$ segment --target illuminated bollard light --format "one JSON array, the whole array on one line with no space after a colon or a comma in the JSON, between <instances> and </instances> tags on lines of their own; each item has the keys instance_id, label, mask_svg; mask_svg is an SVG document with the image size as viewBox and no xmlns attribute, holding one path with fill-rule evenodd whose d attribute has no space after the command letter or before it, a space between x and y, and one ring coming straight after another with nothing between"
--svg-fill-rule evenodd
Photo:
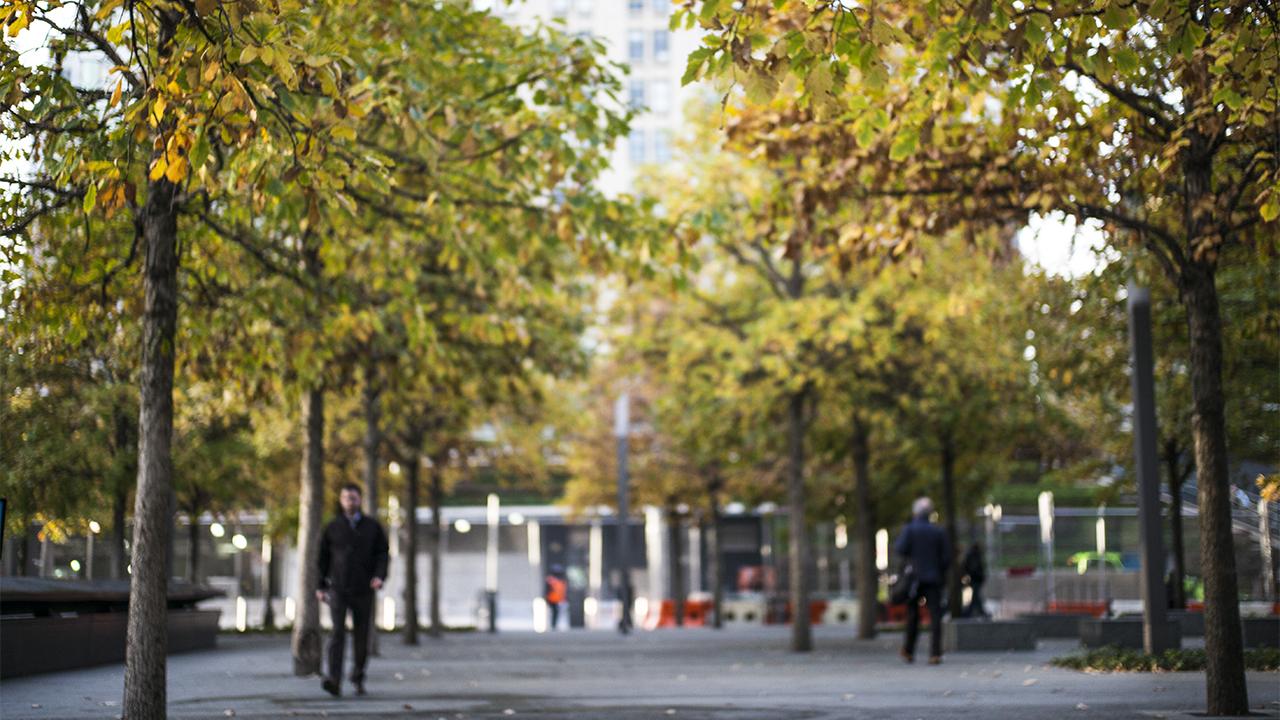
<instances>
[{"instance_id":1,"label":"illuminated bollard light","mask_svg":"<svg viewBox=\"0 0 1280 720\"><path fill-rule=\"evenodd\" d=\"M236 601L236 629L240 632L245 632L247 628L247 602L243 596L237 596Z\"/></svg>"},{"instance_id":2,"label":"illuminated bollard light","mask_svg":"<svg viewBox=\"0 0 1280 720\"><path fill-rule=\"evenodd\" d=\"M396 626L396 602L393 597L385 596L383 603L383 628L388 631L393 631Z\"/></svg>"}]
</instances>

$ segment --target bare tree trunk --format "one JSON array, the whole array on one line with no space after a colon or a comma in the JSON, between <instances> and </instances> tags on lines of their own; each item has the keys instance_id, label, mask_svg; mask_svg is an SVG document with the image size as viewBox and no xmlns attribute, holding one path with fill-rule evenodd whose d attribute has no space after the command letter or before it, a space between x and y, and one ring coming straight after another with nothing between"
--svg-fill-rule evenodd
<instances>
[{"instance_id":1,"label":"bare tree trunk","mask_svg":"<svg viewBox=\"0 0 1280 720\"><path fill-rule=\"evenodd\" d=\"M172 511L172 455L174 355L178 304L177 271L177 187L163 178L151 183L141 223L146 249L144 280L145 308L141 370L139 465L134 517L123 708L123 715L131 720L161 719L166 716L167 590ZM161 24L162 48L166 47L174 31L172 18L165 14Z\"/></svg>"},{"instance_id":2,"label":"bare tree trunk","mask_svg":"<svg viewBox=\"0 0 1280 720\"><path fill-rule=\"evenodd\" d=\"M1171 532L1172 556L1173 560L1170 603L1173 608L1186 609L1186 598L1184 581L1185 573L1185 554L1182 521L1182 500L1181 496L1183 477L1179 467L1181 450L1176 439L1171 437L1165 441L1164 451L1171 502L1169 513Z\"/></svg>"},{"instance_id":3,"label":"bare tree trunk","mask_svg":"<svg viewBox=\"0 0 1280 720\"><path fill-rule=\"evenodd\" d=\"M682 540L681 536L683 528L682 518L676 509L674 500L668 500L668 542L670 550L669 567L670 585L672 598L674 603L675 623L677 627L684 626L684 607L685 599L684 576L682 565Z\"/></svg>"},{"instance_id":4,"label":"bare tree trunk","mask_svg":"<svg viewBox=\"0 0 1280 720\"><path fill-rule=\"evenodd\" d=\"M948 559L948 567L946 574L947 594L949 615L953 618L959 617L963 609L960 575L957 559L959 553L958 542L958 514L954 473L955 456L954 443L949 431L941 437L942 450L941 454L945 523L945 530L951 555Z\"/></svg>"},{"instance_id":5,"label":"bare tree trunk","mask_svg":"<svg viewBox=\"0 0 1280 720\"><path fill-rule=\"evenodd\" d=\"M717 470L713 470L713 476L709 484L708 501L708 513L706 523L706 531L708 558L708 574L711 585L713 605L712 610L713 615L712 628L722 629L722 611L724 588L722 558L719 533L720 529L719 497L721 484Z\"/></svg>"},{"instance_id":6,"label":"bare tree trunk","mask_svg":"<svg viewBox=\"0 0 1280 720\"><path fill-rule=\"evenodd\" d=\"M1183 268L1182 292L1188 315L1193 402L1193 432L1197 473L1202 562L1205 590L1205 639L1207 658L1207 711L1209 715L1242 715L1248 713L1248 696L1245 675L1235 556L1233 544L1222 375L1221 319L1212 266L1190 260Z\"/></svg>"},{"instance_id":7,"label":"bare tree trunk","mask_svg":"<svg viewBox=\"0 0 1280 720\"><path fill-rule=\"evenodd\" d=\"M857 638L862 639L873 639L876 635L876 630L879 575L875 560L875 511L869 469L869 445L868 430L856 412L852 423L853 431L851 447L854 466L857 536L857 582L859 602Z\"/></svg>"},{"instance_id":8,"label":"bare tree trunk","mask_svg":"<svg viewBox=\"0 0 1280 720\"><path fill-rule=\"evenodd\" d=\"M379 404L380 390L377 383L377 370L370 362L365 369L365 380L363 398L366 423L366 429L363 445L365 464L364 470L365 496L369 516L377 520L379 513L380 502L379 493L379 468L380 464L379 451L381 441ZM368 634L370 655L375 656L379 655L377 625L376 621ZM372 591L374 614L376 619L378 605L377 600L377 591Z\"/></svg>"},{"instance_id":9,"label":"bare tree trunk","mask_svg":"<svg viewBox=\"0 0 1280 720\"><path fill-rule=\"evenodd\" d=\"M796 652L807 652L812 650L812 636L809 612L809 592L805 570L805 562L809 554L808 531L806 517L806 494L804 473L805 457L805 409L808 393L807 388L790 396L788 406L788 456L787 483L789 526L789 579L792 614L792 634L791 649Z\"/></svg>"},{"instance_id":10,"label":"bare tree trunk","mask_svg":"<svg viewBox=\"0 0 1280 720\"><path fill-rule=\"evenodd\" d=\"M295 602L297 610L291 643L295 675L304 676L321 672L321 635L319 602L315 594L320 582L318 559L320 535L322 531L324 494L324 391L318 388L305 391L303 417L305 436L301 482L298 545L299 582Z\"/></svg>"},{"instance_id":11,"label":"bare tree trunk","mask_svg":"<svg viewBox=\"0 0 1280 720\"><path fill-rule=\"evenodd\" d=\"M404 592L405 614L404 643L408 645L417 645L419 641L418 637L419 621L417 608L418 582L416 562L418 545L418 533L416 517L416 510L419 503L419 487L420 459L417 454L417 446L411 449L412 456L408 463L407 472L406 504L407 508L407 546L403 554L405 565L405 587Z\"/></svg>"},{"instance_id":12,"label":"bare tree trunk","mask_svg":"<svg viewBox=\"0 0 1280 720\"><path fill-rule=\"evenodd\" d=\"M441 610L440 582L442 561L441 554L444 548L444 535L445 529L442 518L443 484L442 476L444 456L433 457L430 499L432 514L432 523L433 543L430 570L431 576L430 603L431 635L436 638L440 637L443 629Z\"/></svg>"}]
</instances>

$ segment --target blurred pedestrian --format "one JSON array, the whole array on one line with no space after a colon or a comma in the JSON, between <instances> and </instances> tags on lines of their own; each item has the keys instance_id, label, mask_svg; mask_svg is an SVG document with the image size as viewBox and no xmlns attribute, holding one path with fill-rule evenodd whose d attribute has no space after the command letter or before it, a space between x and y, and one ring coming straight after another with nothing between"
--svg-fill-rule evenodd
<instances>
[{"instance_id":1,"label":"blurred pedestrian","mask_svg":"<svg viewBox=\"0 0 1280 720\"><path fill-rule=\"evenodd\" d=\"M982 552L978 543L974 542L969 547L962 562L962 570L971 590L970 603L963 613L964 617L990 617L985 608L984 597L982 593L982 587L985 581L985 565Z\"/></svg>"},{"instance_id":2,"label":"blurred pedestrian","mask_svg":"<svg viewBox=\"0 0 1280 720\"><path fill-rule=\"evenodd\" d=\"M546 577L544 584L544 597L548 610L548 630L555 631L561 606L565 601L567 596L567 583L561 576L564 570L558 565L554 565Z\"/></svg>"},{"instance_id":3,"label":"blurred pedestrian","mask_svg":"<svg viewBox=\"0 0 1280 720\"><path fill-rule=\"evenodd\" d=\"M334 518L322 531L319 554L320 587L316 595L331 608L332 631L327 648L328 674L322 679L322 687L333 696L340 696L346 633L346 619L349 611L352 617L354 662L351 677L357 695L365 695L364 684L373 609L374 591L381 588L386 577L388 564L388 539L377 520L361 512L362 491L358 485L343 485L340 494L341 514Z\"/></svg>"},{"instance_id":4,"label":"blurred pedestrian","mask_svg":"<svg viewBox=\"0 0 1280 720\"><path fill-rule=\"evenodd\" d=\"M950 555L950 549L945 533L929 520L934 508L932 501L926 497L920 497L913 504L911 521L904 527L895 544L895 552L909 561L913 567L917 583L917 592L907 600L907 629L900 655L908 663L913 662L920 621L920 600L923 599L930 616L930 664L939 664L941 660L941 622L942 618L941 597Z\"/></svg>"}]
</instances>

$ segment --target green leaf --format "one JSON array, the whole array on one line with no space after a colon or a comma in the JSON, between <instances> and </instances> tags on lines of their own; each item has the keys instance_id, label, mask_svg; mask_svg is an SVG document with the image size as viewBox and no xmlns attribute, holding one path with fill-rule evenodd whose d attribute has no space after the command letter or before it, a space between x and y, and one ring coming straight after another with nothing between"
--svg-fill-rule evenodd
<instances>
[{"instance_id":1,"label":"green leaf","mask_svg":"<svg viewBox=\"0 0 1280 720\"><path fill-rule=\"evenodd\" d=\"M91 184L88 188L83 198L82 208L85 213L90 213L94 208L96 203L97 189L96 184Z\"/></svg>"},{"instance_id":2,"label":"green leaf","mask_svg":"<svg viewBox=\"0 0 1280 720\"><path fill-rule=\"evenodd\" d=\"M1237 111L1244 105L1244 99L1233 87L1221 87L1214 93L1213 100L1215 104L1220 103L1224 104L1233 111Z\"/></svg>"},{"instance_id":3,"label":"green leaf","mask_svg":"<svg viewBox=\"0 0 1280 720\"><path fill-rule=\"evenodd\" d=\"M890 159L896 162L903 161L915 153L918 148L919 140L919 132L917 128L903 128L896 134L890 149Z\"/></svg>"}]
</instances>

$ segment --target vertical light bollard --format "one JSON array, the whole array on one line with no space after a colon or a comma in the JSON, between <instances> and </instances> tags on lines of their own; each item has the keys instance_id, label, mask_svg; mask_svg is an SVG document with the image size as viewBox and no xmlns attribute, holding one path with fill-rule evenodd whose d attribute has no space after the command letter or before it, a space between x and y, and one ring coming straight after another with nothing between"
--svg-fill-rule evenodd
<instances>
[{"instance_id":1,"label":"vertical light bollard","mask_svg":"<svg viewBox=\"0 0 1280 720\"><path fill-rule=\"evenodd\" d=\"M490 493L487 500L487 511L488 539L486 551L486 597L488 609L488 631L492 633L496 632L497 599L498 585L498 564L500 509L500 503L497 494Z\"/></svg>"},{"instance_id":2,"label":"vertical light bollard","mask_svg":"<svg viewBox=\"0 0 1280 720\"><path fill-rule=\"evenodd\" d=\"M617 444L618 473L617 486L618 510L617 514L618 562L620 574L619 588L621 611L618 626L619 632L626 635L632 627L631 607L632 599L630 576L629 529L627 520L629 512L628 500L629 480L628 455L629 417L629 395L624 393L618 397L615 407L615 422L614 433Z\"/></svg>"}]
</instances>

